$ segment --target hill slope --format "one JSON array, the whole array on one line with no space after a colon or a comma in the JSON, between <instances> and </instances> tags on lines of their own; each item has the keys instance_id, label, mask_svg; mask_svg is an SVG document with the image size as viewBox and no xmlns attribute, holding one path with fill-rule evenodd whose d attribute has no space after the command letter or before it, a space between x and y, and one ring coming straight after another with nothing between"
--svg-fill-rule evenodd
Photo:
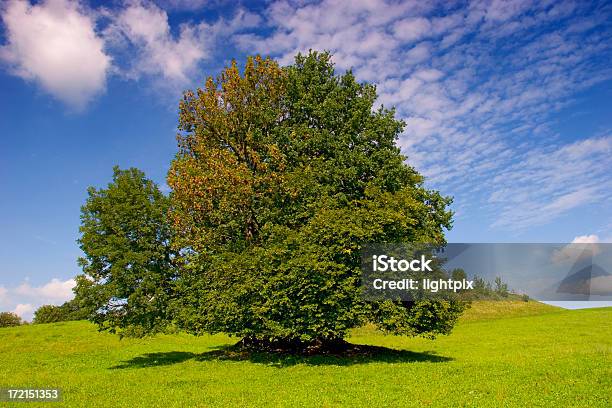
<instances>
[{"instance_id":1,"label":"hill slope","mask_svg":"<svg viewBox=\"0 0 612 408\"><path fill-rule=\"evenodd\" d=\"M74 322L0 329L0 386L56 386L62 388L65 406L162 406L166 407L203 406L364 406L476 405L483 406L611 406L612 399L612 308L571 311L560 311L532 316L486 320L465 319L451 335L433 341L381 335L367 328L356 330L351 340L356 343L384 346L368 354L349 358L333 357L299 357L238 354L223 348L236 340L222 335L195 338L185 335L163 336L145 340L123 339L97 332L94 326L85 322Z\"/></svg>"},{"instance_id":2,"label":"hill slope","mask_svg":"<svg viewBox=\"0 0 612 408\"><path fill-rule=\"evenodd\" d=\"M501 301L473 301L470 308L462 315L461 322L470 322L482 320L517 317L532 316L563 311L562 308L546 304L531 300L527 302L521 300Z\"/></svg>"}]
</instances>

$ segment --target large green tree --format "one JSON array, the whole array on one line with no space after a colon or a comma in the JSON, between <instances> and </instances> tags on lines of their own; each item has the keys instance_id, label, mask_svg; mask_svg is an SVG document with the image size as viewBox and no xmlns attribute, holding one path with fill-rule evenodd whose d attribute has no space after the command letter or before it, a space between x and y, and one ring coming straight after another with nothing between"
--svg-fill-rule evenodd
<instances>
[{"instance_id":1,"label":"large green tree","mask_svg":"<svg viewBox=\"0 0 612 408\"><path fill-rule=\"evenodd\" d=\"M396 142L405 124L395 118L393 109L373 108L377 97L374 85L358 83L350 71L337 76L328 53L312 53L297 56L294 64L281 69L272 59L249 58L242 73L235 62L216 80L209 78L204 88L186 93L180 105L179 151L171 166L167 181L171 188L171 222L176 233L174 244L181 252L181 267L173 283L172 320L181 328L195 334L225 332L242 337L250 344L292 345L298 347L338 342L353 328L370 321L386 331L398 334L433 336L449 333L462 310L461 302L441 299L409 302L365 301L361 293L360 251L364 243L380 242L407 243L411 242L444 243L444 230L451 227L450 199L424 187L422 177L404 161Z\"/></svg>"}]
</instances>

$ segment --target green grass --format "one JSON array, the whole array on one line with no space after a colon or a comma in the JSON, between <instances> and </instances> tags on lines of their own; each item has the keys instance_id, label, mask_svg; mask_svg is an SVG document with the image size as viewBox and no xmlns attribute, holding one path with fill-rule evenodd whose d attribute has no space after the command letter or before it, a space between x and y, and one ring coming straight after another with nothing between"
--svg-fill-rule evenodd
<instances>
[{"instance_id":1,"label":"green grass","mask_svg":"<svg viewBox=\"0 0 612 408\"><path fill-rule=\"evenodd\" d=\"M537 315L564 310L558 307L549 305L535 301L512 300L510 301L473 301L470 308L462 315L461 320L465 322L494 319Z\"/></svg>"},{"instance_id":2,"label":"green grass","mask_svg":"<svg viewBox=\"0 0 612 408\"><path fill-rule=\"evenodd\" d=\"M510 317L504 317L502 303L495 302L489 308L498 308L497 319L483 311L487 304L478 304L468 313L452 334L433 341L382 335L367 327L354 331L351 342L387 347L380 352L351 358L329 357L306 357L232 354L223 348L236 340L220 335L195 338L185 335L163 336L143 340L123 339L96 332L95 327L83 321L0 329L0 386L61 387L65 402L46 404L85 407L106 406L110 407L279 406L496 406L604 407L612 405L612 308L568 311L539 306L535 303L508 307Z\"/></svg>"}]
</instances>

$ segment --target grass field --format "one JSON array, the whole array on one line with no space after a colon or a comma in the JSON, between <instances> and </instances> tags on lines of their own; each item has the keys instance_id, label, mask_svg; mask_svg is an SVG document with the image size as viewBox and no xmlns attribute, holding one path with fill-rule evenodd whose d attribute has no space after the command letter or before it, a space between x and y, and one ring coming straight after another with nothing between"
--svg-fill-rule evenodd
<instances>
[{"instance_id":1,"label":"grass field","mask_svg":"<svg viewBox=\"0 0 612 408\"><path fill-rule=\"evenodd\" d=\"M63 403L46 403L53 406L110 407L277 406L493 406L612 407L612 308L567 311L533 302L494 303L475 303L451 335L433 341L381 335L368 327L355 330L350 340L355 343L385 347L374 353L350 358L277 356L233 354L224 348L236 340L221 335L196 338L185 335L163 336L143 340L123 339L97 332L94 326L83 321L0 329L0 386L59 387L63 390ZM28 407L41 405L28 402Z\"/></svg>"}]
</instances>

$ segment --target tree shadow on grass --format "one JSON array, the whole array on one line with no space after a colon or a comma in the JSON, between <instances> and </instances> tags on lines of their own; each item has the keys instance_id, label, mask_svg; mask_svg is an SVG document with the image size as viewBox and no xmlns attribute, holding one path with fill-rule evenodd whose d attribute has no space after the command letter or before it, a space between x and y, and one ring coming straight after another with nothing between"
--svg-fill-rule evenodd
<instances>
[{"instance_id":1,"label":"tree shadow on grass","mask_svg":"<svg viewBox=\"0 0 612 408\"><path fill-rule=\"evenodd\" d=\"M379 363L403 363L418 362L439 363L452 361L452 358L438 355L433 351L417 352L405 350L398 350L384 347L367 345L354 345L340 353L332 353L305 355L277 352L262 352L246 350L236 345L219 346L212 350L201 353L184 352L176 351L168 352L150 353L135 357L110 368L117 369L140 368L171 365L193 360L201 362L214 361L246 361L278 368L290 367L299 364L315 366L333 365L338 366L349 366L358 364Z\"/></svg>"},{"instance_id":2,"label":"tree shadow on grass","mask_svg":"<svg viewBox=\"0 0 612 408\"><path fill-rule=\"evenodd\" d=\"M138 356L126 361L125 361L120 364L109 368L112 369L141 368L160 366L172 365L196 358L198 354L189 352L174 351L170 352L149 353Z\"/></svg>"}]
</instances>

